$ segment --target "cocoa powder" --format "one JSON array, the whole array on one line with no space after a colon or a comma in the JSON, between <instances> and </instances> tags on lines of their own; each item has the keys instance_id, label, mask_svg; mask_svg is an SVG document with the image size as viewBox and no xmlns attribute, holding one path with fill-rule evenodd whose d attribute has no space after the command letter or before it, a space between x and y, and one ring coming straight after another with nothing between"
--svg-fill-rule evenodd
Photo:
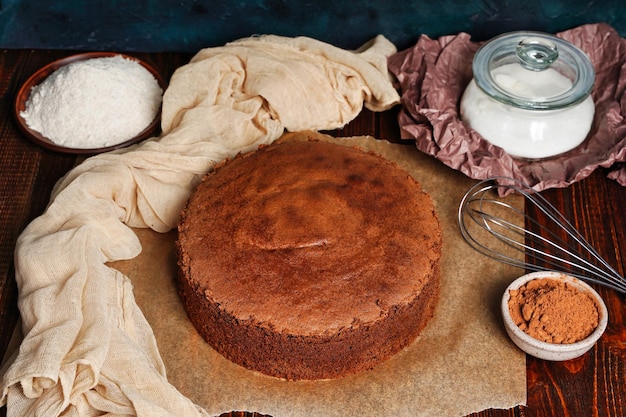
<instances>
[{"instance_id":1,"label":"cocoa powder","mask_svg":"<svg viewBox=\"0 0 626 417\"><path fill-rule=\"evenodd\" d=\"M563 344L573 343L581 340L590 335L599 324L599 314L597 305L590 294L569 283L553 279L545 278L530 281L516 290L510 290L509 308L512 319L522 330L534 338L548 343Z\"/></svg>"}]
</instances>

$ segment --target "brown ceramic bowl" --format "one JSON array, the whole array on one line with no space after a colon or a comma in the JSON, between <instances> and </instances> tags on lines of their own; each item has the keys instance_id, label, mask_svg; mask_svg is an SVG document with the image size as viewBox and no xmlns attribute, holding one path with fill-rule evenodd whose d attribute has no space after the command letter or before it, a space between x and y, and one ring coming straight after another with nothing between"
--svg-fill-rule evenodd
<instances>
[{"instance_id":1,"label":"brown ceramic bowl","mask_svg":"<svg viewBox=\"0 0 626 417\"><path fill-rule=\"evenodd\" d=\"M151 137L155 133L159 127L161 111L159 110L153 121L140 133L136 136L118 144L100 148L72 148L61 146L53 142L38 132L29 128L27 124L20 114L21 112L25 111L27 101L29 97L31 89L43 81L56 70L64 66L74 62L96 58L119 56L132 60L138 63L148 70L155 78L161 87L165 92L166 84L163 78L154 67L136 58L121 53L111 52L90 52L73 55L63 58L44 66L27 79L18 92L15 102L14 109L14 113L18 126L23 134L38 145L50 150L64 153L75 154L94 154L101 153L125 147Z\"/></svg>"}]
</instances>

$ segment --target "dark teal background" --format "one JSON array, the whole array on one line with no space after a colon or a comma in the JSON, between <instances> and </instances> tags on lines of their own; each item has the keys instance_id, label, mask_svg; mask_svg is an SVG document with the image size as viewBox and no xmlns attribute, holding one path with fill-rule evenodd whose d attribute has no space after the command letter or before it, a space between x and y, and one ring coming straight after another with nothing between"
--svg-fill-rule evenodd
<instances>
[{"instance_id":1,"label":"dark teal background","mask_svg":"<svg viewBox=\"0 0 626 417\"><path fill-rule=\"evenodd\" d=\"M0 0L0 48L15 48L134 51L141 52L194 52L205 47L221 45L229 41L255 34L302 35L313 37L344 48L355 48L379 33L385 35L401 49L413 46L421 33L433 37L467 31L476 40L484 40L503 32L518 30L562 31L585 23L606 22L618 30L622 36L626 36L626 0L582 1L549 1L527 0L491 1L454 0L432 1L346 1L330 0L312 1L268 0L213 1L203 0L118 0L102 1Z\"/></svg>"}]
</instances>

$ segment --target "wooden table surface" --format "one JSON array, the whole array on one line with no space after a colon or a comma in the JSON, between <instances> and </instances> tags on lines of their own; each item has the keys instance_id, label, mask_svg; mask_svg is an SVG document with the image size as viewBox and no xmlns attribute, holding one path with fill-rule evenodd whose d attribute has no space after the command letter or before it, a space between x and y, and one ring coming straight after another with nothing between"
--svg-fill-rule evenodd
<instances>
[{"instance_id":1,"label":"wooden table surface","mask_svg":"<svg viewBox=\"0 0 626 417\"><path fill-rule=\"evenodd\" d=\"M18 131L12 112L15 96L20 86L36 70L54 60L76 52L65 51L0 50L0 349L0 357L3 357L19 315L16 304L17 290L14 276L13 253L17 236L31 220L42 213L48 201L51 190L56 181L84 157L62 154L46 150L32 143ZM559 363L527 358L528 405L508 410L487 410L470 415L474 417L534 416L607 417L626 417L626 298L613 291L594 286L604 298L609 311L609 324L606 332L594 349L578 359ZM542 194L565 214L607 261L623 275L626 267L626 188L607 178L605 170L599 169L588 178L565 189L546 190ZM342 130L329 132L337 136L368 135L396 142L401 141L395 110L377 114L366 111ZM174 53L140 54L132 54L152 64L168 79L176 68L188 62L191 55ZM257 414L242 412L230 414L240 416ZM7 415L5 407L0 410L0 415Z\"/></svg>"}]
</instances>

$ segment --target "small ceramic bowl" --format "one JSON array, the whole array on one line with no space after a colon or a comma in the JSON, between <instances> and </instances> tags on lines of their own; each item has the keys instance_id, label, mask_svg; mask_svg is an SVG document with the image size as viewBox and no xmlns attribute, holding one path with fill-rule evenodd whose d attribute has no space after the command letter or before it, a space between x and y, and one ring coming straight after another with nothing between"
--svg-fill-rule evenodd
<instances>
[{"instance_id":1,"label":"small ceramic bowl","mask_svg":"<svg viewBox=\"0 0 626 417\"><path fill-rule=\"evenodd\" d=\"M42 82L55 71L64 66L74 62L96 58L120 56L134 61L140 64L154 76L162 90L165 91L166 84L163 78L156 69L147 63L136 58L121 53L111 52L89 52L69 56L55 61L41 68L26 80L19 90L15 100L13 112L19 128L22 133L33 142L47 149L63 153L76 154L94 154L101 153L129 146L148 138L155 134L160 124L161 111L159 110L153 121L142 131L134 137L120 143L106 147L96 148L73 148L62 146L52 141L44 136L40 133L30 128L20 114L26 109L26 103L28 99L32 88Z\"/></svg>"},{"instance_id":2,"label":"small ceramic bowl","mask_svg":"<svg viewBox=\"0 0 626 417\"><path fill-rule=\"evenodd\" d=\"M579 357L592 348L605 331L608 320L608 313L606 305L598 293L591 287L579 279L562 273L547 271L527 274L518 278L509 285L502 296L501 309L506 332L514 343L527 354L542 359L552 361L563 361ZM595 330L586 338L577 342L566 344L557 344L541 341L532 337L517 326L511 317L509 309L510 290L515 290L532 280L546 278L568 282L581 290L589 293L595 301L599 311L599 323Z\"/></svg>"}]
</instances>

